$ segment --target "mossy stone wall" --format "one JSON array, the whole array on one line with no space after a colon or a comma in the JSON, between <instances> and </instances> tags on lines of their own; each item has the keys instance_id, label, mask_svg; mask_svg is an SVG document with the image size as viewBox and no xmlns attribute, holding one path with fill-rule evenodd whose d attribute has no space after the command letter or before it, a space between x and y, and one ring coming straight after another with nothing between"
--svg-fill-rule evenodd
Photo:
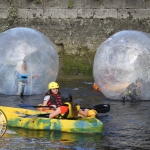
<instances>
[{"instance_id":1,"label":"mossy stone wall","mask_svg":"<svg viewBox=\"0 0 150 150\"><path fill-rule=\"evenodd\" d=\"M15 27L28 27L33 28L41 32L47 36L54 44L58 52L60 60L60 69L59 73L83 75L92 75L93 68L93 64L95 53L98 47L108 38L115 33L122 30L137 30L145 32L150 33L150 0L0 0L0 31L2 32L8 29Z\"/></svg>"}]
</instances>

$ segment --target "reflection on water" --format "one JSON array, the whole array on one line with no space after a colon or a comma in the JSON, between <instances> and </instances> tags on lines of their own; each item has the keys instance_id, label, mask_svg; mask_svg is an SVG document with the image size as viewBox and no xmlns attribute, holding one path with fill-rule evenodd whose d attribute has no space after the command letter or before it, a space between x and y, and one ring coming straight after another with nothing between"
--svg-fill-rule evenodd
<instances>
[{"instance_id":1,"label":"reflection on water","mask_svg":"<svg viewBox=\"0 0 150 150\"><path fill-rule=\"evenodd\" d=\"M22 138L32 138L41 139L45 139L49 141L54 141L54 142L58 141L64 143L64 142L67 143L65 142L71 143L77 141L83 141L81 142L92 141L90 142L100 140L102 135L100 134L86 134L86 136L83 134L78 133L78 134L73 133L69 133L54 131L45 131L29 130L20 128L8 127L8 128L4 136L2 137L10 138L14 138L20 136Z\"/></svg>"},{"instance_id":2,"label":"reflection on water","mask_svg":"<svg viewBox=\"0 0 150 150\"><path fill-rule=\"evenodd\" d=\"M150 112L150 101L128 102L124 102L117 100L109 100L105 98L102 94L93 90L93 77L71 76L58 78L58 82L60 85L60 91L62 92L67 90L73 95L75 102L79 104L84 107L92 107L97 104L110 104L111 108L110 112L106 114L99 114L100 118L104 124L104 130L102 134L93 135L85 134L76 134L66 133L51 131L33 131L24 129L14 128L8 128L4 136L0 140L0 150L9 149L44 149L48 149L52 150L57 149L69 150L67 149L84 150L82 149L91 150L97 150L102 149L106 150L113 149L125 149L129 150L136 149L145 149L149 150L150 148ZM18 106L19 103L26 103L36 105L42 102L44 94L39 96L26 96L22 98L15 96L0 96L0 105L19 107Z\"/></svg>"},{"instance_id":3,"label":"reflection on water","mask_svg":"<svg viewBox=\"0 0 150 150\"><path fill-rule=\"evenodd\" d=\"M66 133L62 132L50 131L36 131L17 128L8 127L8 128L4 136L0 139L2 143L1 146L1 148L14 147L14 149L23 149L21 148L30 149L39 149L54 148L58 148L69 149L75 146L76 148L76 146L80 147L80 142L81 144L86 143L93 143L98 142L101 140L102 136L101 134L92 134L94 135L89 134L83 135L85 134ZM87 149L93 149L92 145L86 144L85 147L88 146ZM8 141L9 140L11 141Z\"/></svg>"}]
</instances>

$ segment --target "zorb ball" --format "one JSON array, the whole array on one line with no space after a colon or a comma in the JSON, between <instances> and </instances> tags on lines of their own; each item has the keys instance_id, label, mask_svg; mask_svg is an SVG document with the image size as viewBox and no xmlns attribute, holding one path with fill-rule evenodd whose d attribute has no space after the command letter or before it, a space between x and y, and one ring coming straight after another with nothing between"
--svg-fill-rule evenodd
<instances>
[{"instance_id":1,"label":"zorb ball","mask_svg":"<svg viewBox=\"0 0 150 150\"><path fill-rule=\"evenodd\" d=\"M55 81L57 77L58 73L59 65L59 61L57 52L54 47L52 43L45 35L38 31L30 28L19 27L17 28L13 28L4 32L0 34L0 94L13 95L25 95L40 94L44 93L48 90L47 86L51 81Z\"/></svg>"},{"instance_id":2,"label":"zorb ball","mask_svg":"<svg viewBox=\"0 0 150 150\"><path fill-rule=\"evenodd\" d=\"M142 79L144 84L147 86L142 85L143 87L140 92L140 96L144 99L150 99L150 83L149 85L150 77L150 35L146 33L138 31L130 30L124 30L115 34L109 38L99 46L98 50L96 52L94 60L93 73L94 79L100 90L107 98L116 99L121 99L121 94L125 92L126 88L131 84L136 82L137 79Z\"/></svg>"}]
</instances>

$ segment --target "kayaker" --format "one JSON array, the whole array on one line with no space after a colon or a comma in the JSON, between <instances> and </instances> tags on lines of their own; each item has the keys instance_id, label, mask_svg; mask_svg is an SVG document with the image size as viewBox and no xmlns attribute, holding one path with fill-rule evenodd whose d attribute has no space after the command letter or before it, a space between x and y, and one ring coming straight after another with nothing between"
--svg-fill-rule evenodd
<instances>
[{"instance_id":1,"label":"kayaker","mask_svg":"<svg viewBox=\"0 0 150 150\"><path fill-rule=\"evenodd\" d=\"M79 114L86 117L95 117L97 114L98 113L94 110L84 109L83 111L80 107L80 106L75 104L72 99L72 95L71 94L66 92L67 93L63 93L62 95L62 99L64 103L64 105L59 107L54 111L51 114L50 112L49 118L55 118L53 117L65 119L66 118L74 118L78 117L78 113Z\"/></svg>"},{"instance_id":2,"label":"kayaker","mask_svg":"<svg viewBox=\"0 0 150 150\"><path fill-rule=\"evenodd\" d=\"M141 92L142 87L143 89L143 83L144 83L142 79L140 78L139 78L134 82L136 83L131 83L126 89L125 91L121 96L123 100L138 100L142 99Z\"/></svg>"},{"instance_id":3,"label":"kayaker","mask_svg":"<svg viewBox=\"0 0 150 150\"><path fill-rule=\"evenodd\" d=\"M48 85L48 91L46 92L42 106L51 106L55 108L59 107L59 106L63 105L62 98L61 97L61 93L59 91L59 84L56 82L50 82Z\"/></svg>"}]
</instances>

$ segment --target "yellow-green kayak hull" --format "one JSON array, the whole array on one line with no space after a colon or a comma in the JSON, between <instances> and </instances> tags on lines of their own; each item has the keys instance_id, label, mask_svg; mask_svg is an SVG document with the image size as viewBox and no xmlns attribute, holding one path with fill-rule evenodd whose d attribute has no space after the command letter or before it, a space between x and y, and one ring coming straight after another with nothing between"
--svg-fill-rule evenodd
<instances>
[{"instance_id":1,"label":"yellow-green kayak hull","mask_svg":"<svg viewBox=\"0 0 150 150\"><path fill-rule=\"evenodd\" d=\"M75 120L63 119L54 119L38 117L32 118L24 118L25 114L33 115L38 114L42 114L46 112L41 112L39 111L26 109L10 107L0 106L0 110L1 110L5 113L7 120L7 125L13 127L17 127L29 129L34 130L53 130L65 132L80 133L101 133L103 130L103 123L99 120L95 118L91 118L87 117L79 118Z\"/></svg>"}]
</instances>

